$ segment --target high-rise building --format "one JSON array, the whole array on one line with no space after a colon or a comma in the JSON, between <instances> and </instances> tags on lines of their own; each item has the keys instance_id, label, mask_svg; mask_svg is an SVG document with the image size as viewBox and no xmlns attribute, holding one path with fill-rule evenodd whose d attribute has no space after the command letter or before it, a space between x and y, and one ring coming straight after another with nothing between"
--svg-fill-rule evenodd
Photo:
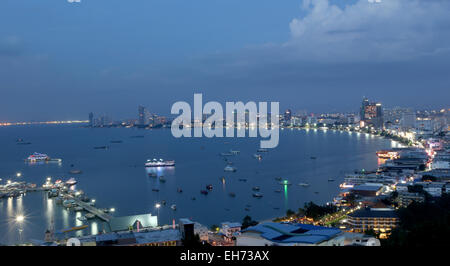
<instances>
[{"instance_id":1,"label":"high-rise building","mask_svg":"<svg viewBox=\"0 0 450 266\"><path fill-rule=\"evenodd\" d=\"M292 114L291 110L289 109L287 109L284 114L284 121L288 122L289 121L291 120Z\"/></svg>"},{"instance_id":2,"label":"high-rise building","mask_svg":"<svg viewBox=\"0 0 450 266\"><path fill-rule=\"evenodd\" d=\"M93 122L94 116L94 115L91 111L89 114L89 126L93 127L92 126L95 124L93 123L94 121Z\"/></svg>"},{"instance_id":3,"label":"high-rise building","mask_svg":"<svg viewBox=\"0 0 450 266\"><path fill-rule=\"evenodd\" d=\"M370 125L376 128L382 128L383 126L383 113L382 104L380 103L370 103L368 99L364 98L362 103L360 112L361 118L362 124L366 125Z\"/></svg>"},{"instance_id":4,"label":"high-rise building","mask_svg":"<svg viewBox=\"0 0 450 266\"><path fill-rule=\"evenodd\" d=\"M142 126L145 125L146 121L146 109L145 107L140 105L139 107L138 105L138 125Z\"/></svg>"}]
</instances>

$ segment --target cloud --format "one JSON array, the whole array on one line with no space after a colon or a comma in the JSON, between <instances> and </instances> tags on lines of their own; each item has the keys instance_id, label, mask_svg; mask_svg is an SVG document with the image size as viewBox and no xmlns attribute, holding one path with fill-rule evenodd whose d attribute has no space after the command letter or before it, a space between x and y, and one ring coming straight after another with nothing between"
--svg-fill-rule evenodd
<instances>
[{"instance_id":1,"label":"cloud","mask_svg":"<svg viewBox=\"0 0 450 266\"><path fill-rule=\"evenodd\" d=\"M440 0L393 0L377 1L359 0L353 4L342 7L332 4L327 0L303 0L302 9L306 15L292 20L290 26L291 39L283 45L287 49L292 50L294 55L305 60L330 61L385 61L406 60L423 56L437 55L449 52L450 44L450 1Z\"/></svg>"}]
</instances>

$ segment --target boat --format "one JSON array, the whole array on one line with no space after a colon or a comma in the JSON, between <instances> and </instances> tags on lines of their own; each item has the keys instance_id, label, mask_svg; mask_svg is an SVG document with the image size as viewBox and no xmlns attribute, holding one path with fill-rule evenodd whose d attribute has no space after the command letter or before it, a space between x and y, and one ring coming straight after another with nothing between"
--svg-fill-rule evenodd
<instances>
[{"instance_id":1,"label":"boat","mask_svg":"<svg viewBox=\"0 0 450 266\"><path fill-rule=\"evenodd\" d=\"M53 197L57 197L59 193L60 192L56 189L52 189L48 192L48 196L49 198Z\"/></svg>"},{"instance_id":2,"label":"boat","mask_svg":"<svg viewBox=\"0 0 450 266\"><path fill-rule=\"evenodd\" d=\"M200 193L206 195L208 194L208 191L204 190L201 190Z\"/></svg>"},{"instance_id":3,"label":"boat","mask_svg":"<svg viewBox=\"0 0 450 266\"><path fill-rule=\"evenodd\" d=\"M235 197L237 195L235 193L231 192L229 194L230 197Z\"/></svg>"},{"instance_id":4,"label":"boat","mask_svg":"<svg viewBox=\"0 0 450 266\"><path fill-rule=\"evenodd\" d=\"M180 188L178 188L177 191L178 193L182 193L184 191Z\"/></svg>"},{"instance_id":5,"label":"boat","mask_svg":"<svg viewBox=\"0 0 450 266\"><path fill-rule=\"evenodd\" d=\"M196 200L196 198L194 197L192 197L191 200Z\"/></svg>"},{"instance_id":6,"label":"boat","mask_svg":"<svg viewBox=\"0 0 450 266\"><path fill-rule=\"evenodd\" d=\"M153 188L152 191L157 192L159 192L159 189Z\"/></svg>"},{"instance_id":7,"label":"boat","mask_svg":"<svg viewBox=\"0 0 450 266\"><path fill-rule=\"evenodd\" d=\"M261 160L262 158L263 157L259 154L255 154L253 155L256 159Z\"/></svg>"},{"instance_id":8,"label":"boat","mask_svg":"<svg viewBox=\"0 0 450 266\"><path fill-rule=\"evenodd\" d=\"M233 156L233 154L231 153L220 153L221 156Z\"/></svg>"},{"instance_id":9,"label":"boat","mask_svg":"<svg viewBox=\"0 0 450 266\"><path fill-rule=\"evenodd\" d=\"M69 208L73 207L73 206L75 202L74 200L64 200L63 202L63 206L67 208Z\"/></svg>"},{"instance_id":10,"label":"boat","mask_svg":"<svg viewBox=\"0 0 450 266\"><path fill-rule=\"evenodd\" d=\"M303 187L307 187L310 185L307 183L300 183L298 185Z\"/></svg>"},{"instance_id":11,"label":"boat","mask_svg":"<svg viewBox=\"0 0 450 266\"><path fill-rule=\"evenodd\" d=\"M91 213L88 213L84 216L88 219L92 219L95 218L95 215Z\"/></svg>"},{"instance_id":12,"label":"boat","mask_svg":"<svg viewBox=\"0 0 450 266\"><path fill-rule=\"evenodd\" d=\"M210 191L212 191L213 187L210 183L209 185L206 186L206 189Z\"/></svg>"},{"instance_id":13,"label":"boat","mask_svg":"<svg viewBox=\"0 0 450 266\"><path fill-rule=\"evenodd\" d=\"M309 158L314 160L318 158L314 156L313 156L312 156Z\"/></svg>"},{"instance_id":14,"label":"boat","mask_svg":"<svg viewBox=\"0 0 450 266\"><path fill-rule=\"evenodd\" d=\"M172 206L171 204L171 209L175 211L176 209L176 205L174 203Z\"/></svg>"},{"instance_id":15,"label":"boat","mask_svg":"<svg viewBox=\"0 0 450 266\"><path fill-rule=\"evenodd\" d=\"M109 209L108 208L104 208L100 210L105 213L109 213Z\"/></svg>"},{"instance_id":16,"label":"boat","mask_svg":"<svg viewBox=\"0 0 450 266\"><path fill-rule=\"evenodd\" d=\"M292 185L288 180L284 180L278 183L281 185L289 186Z\"/></svg>"},{"instance_id":17,"label":"boat","mask_svg":"<svg viewBox=\"0 0 450 266\"><path fill-rule=\"evenodd\" d=\"M110 143L121 143L124 141L118 140L114 140L110 141Z\"/></svg>"},{"instance_id":18,"label":"boat","mask_svg":"<svg viewBox=\"0 0 450 266\"><path fill-rule=\"evenodd\" d=\"M107 149L110 147L106 146L98 146L94 147L94 149Z\"/></svg>"},{"instance_id":19,"label":"boat","mask_svg":"<svg viewBox=\"0 0 450 266\"><path fill-rule=\"evenodd\" d=\"M84 208L80 206L78 206L73 209L76 211L83 211Z\"/></svg>"},{"instance_id":20,"label":"boat","mask_svg":"<svg viewBox=\"0 0 450 266\"><path fill-rule=\"evenodd\" d=\"M156 178L157 176L157 174L155 173L148 173L149 178L150 177L152 177Z\"/></svg>"},{"instance_id":21,"label":"boat","mask_svg":"<svg viewBox=\"0 0 450 266\"><path fill-rule=\"evenodd\" d=\"M261 149L257 149L257 152L268 152L268 150L263 148L259 148Z\"/></svg>"},{"instance_id":22,"label":"boat","mask_svg":"<svg viewBox=\"0 0 450 266\"><path fill-rule=\"evenodd\" d=\"M386 159L398 159L400 156L400 152L397 150L391 149L393 150L381 150L376 152L376 153L379 158Z\"/></svg>"},{"instance_id":23,"label":"boat","mask_svg":"<svg viewBox=\"0 0 450 266\"><path fill-rule=\"evenodd\" d=\"M234 167L227 165L224 169L224 171L229 172L236 172L237 169Z\"/></svg>"},{"instance_id":24,"label":"boat","mask_svg":"<svg viewBox=\"0 0 450 266\"><path fill-rule=\"evenodd\" d=\"M27 158L28 163L29 162L33 162L46 161L50 160L50 157L46 154L34 152L34 153Z\"/></svg>"},{"instance_id":25,"label":"boat","mask_svg":"<svg viewBox=\"0 0 450 266\"><path fill-rule=\"evenodd\" d=\"M83 172L80 170L70 170L69 173L72 174L80 174Z\"/></svg>"},{"instance_id":26,"label":"boat","mask_svg":"<svg viewBox=\"0 0 450 266\"><path fill-rule=\"evenodd\" d=\"M83 222L88 220L87 219L85 216L81 216L76 218L78 219L78 220Z\"/></svg>"},{"instance_id":27,"label":"boat","mask_svg":"<svg viewBox=\"0 0 450 266\"><path fill-rule=\"evenodd\" d=\"M260 189L260 187L256 186L251 189L254 191L259 191Z\"/></svg>"},{"instance_id":28,"label":"boat","mask_svg":"<svg viewBox=\"0 0 450 266\"><path fill-rule=\"evenodd\" d=\"M65 185L72 186L74 185L77 184L77 181L73 178L71 178L65 182L67 184Z\"/></svg>"},{"instance_id":29,"label":"boat","mask_svg":"<svg viewBox=\"0 0 450 266\"><path fill-rule=\"evenodd\" d=\"M169 160L165 161L162 159L158 159L160 160L155 159L151 160L149 158L145 164L145 167L166 167L175 166L175 161L173 160Z\"/></svg>"},{"instance_id":30,"label":"boat","mask_svg":"<svg viewBox=\"0 0 450 266\"><path fill-rule=\"evenodd\" d=\"M236 150L230 150L230 152L231 154L236 155L240 153L240 151Z\"/></svg>"},{"instance_id":31,"label":"boat","mask_svg":"<svg viewBox=\"0 0 450 266\"><path fill-rule=\"evenodd\" d=\"M330 178L329 177L328 182L334 182L336 180L332 178Z\"/></svg>"},{"instance_id":32,"label":"boat","mask_svg":"<svg viewBox=\"0 0 450 266\"><path fill-rule=\"evenodd\" d=\"M260 198L262 198L264 196L260 193L253 193L253 197Z\"/></svg>"}]
</instances>

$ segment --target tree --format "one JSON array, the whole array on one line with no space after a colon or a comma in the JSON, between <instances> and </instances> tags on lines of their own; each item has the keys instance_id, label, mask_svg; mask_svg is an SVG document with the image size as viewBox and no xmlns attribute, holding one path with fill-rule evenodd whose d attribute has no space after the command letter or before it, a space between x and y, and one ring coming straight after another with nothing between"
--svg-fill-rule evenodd
<instances>
[{"instance_id":1,"label":"tree","mask_svg":"<svg viewBox=\"0 0 450 266\"><path fill-rule=\"evenodd\" d=\"M293 216L294 214L295 216L295 212L293 210L289 209L286 211L286 216L289 217Z\"/></svg>"},{"instance_id":2,"label":"tree","mask_svg":"<svg viewBox=\"0 0 450 266\"><path fill-rule=\"evenodd\" d=\"M243 229L248 228L248 227L257 225L258 223L257 221L253 221L251 217L247 215L243 218L242 226L241 228Z\"/></svg>"}]
</instances>

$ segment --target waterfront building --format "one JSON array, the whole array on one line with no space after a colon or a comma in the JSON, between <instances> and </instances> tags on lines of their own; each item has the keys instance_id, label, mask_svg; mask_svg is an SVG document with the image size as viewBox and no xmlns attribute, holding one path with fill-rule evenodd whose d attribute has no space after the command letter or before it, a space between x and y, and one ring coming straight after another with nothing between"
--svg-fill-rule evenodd
<instances>
[{"instance_id":1,"label":"waterfront building","mask_svg":"<svg viewBox=\"0 0 450 266\"><path fill-rule=\"evenodd\" d=\"M236 245L239 246L343 246L345 238L342 235L342 231L336 228L325 227L308 224L286 223L265 222L248 228L243 230L241 234L236 237Z\"/></svg>"},{"instance_id":2,"label":"waterfront building","mask_svg":"<svg viewBox=\"0 0 450 266\"><path fill-rule=\"evenodd\" d=\"M384 185L371 184L369 185L357 185L352 188L351 191L353 194L358 195L364 197L375 197L381 194L381 193L383 186Z\"/></svg>"},{"instance_id":3,"label":"waterfront building","mask_svg":"<svg viewBox=\"0 0 450 266\"><path fill-rule=\"evenodd\" d=\"M114 217L109 221L108 225L111 232L124 231L131 231L135 230L139 231L144 229L153 228L158 226L157 216L152 216L152 214L141 214L137 215L118 217Z\"/></svg>"},{"instance_id":4,"label":"waterfront building","mask_svg":"<svg viewBox=\"0 0 450 266\"><path fill-rule=\"evenodd\" d=\"M375 128L383 128L383 115L382 104L380 103L369 103L369 100L366 98L364 98L361 107L360 113L361 117L362 125L367 126L369 125L374 127Z\"/></svg>"},{"instance_id":5,"label":"waterfront building","mask_svg":"<svg viewBox=\"0 0 450 266\"><path fill-rule=\"evenodd\" d=\"M223 237L225 241L232 243L236 238L236 237L240 235L242 225L240 224L242 223L232 222L224 222L221 224L220 233Z\"/></svg>"},{"instance_id":6,"label":"waterfront building","mask_svg":"<svg viewBox=\"0 0 450 266\"><path fill-rule=\"evenodd\" d=\"M372 230L380 234L381 239L387 236L393 228L397 227L399 223L399 219L397 214L396 214L395 210L388 208L365 208L353 212L347 215L347 224L351 232L363 233L368 230Z\"/></svg>"}]
</instances>

